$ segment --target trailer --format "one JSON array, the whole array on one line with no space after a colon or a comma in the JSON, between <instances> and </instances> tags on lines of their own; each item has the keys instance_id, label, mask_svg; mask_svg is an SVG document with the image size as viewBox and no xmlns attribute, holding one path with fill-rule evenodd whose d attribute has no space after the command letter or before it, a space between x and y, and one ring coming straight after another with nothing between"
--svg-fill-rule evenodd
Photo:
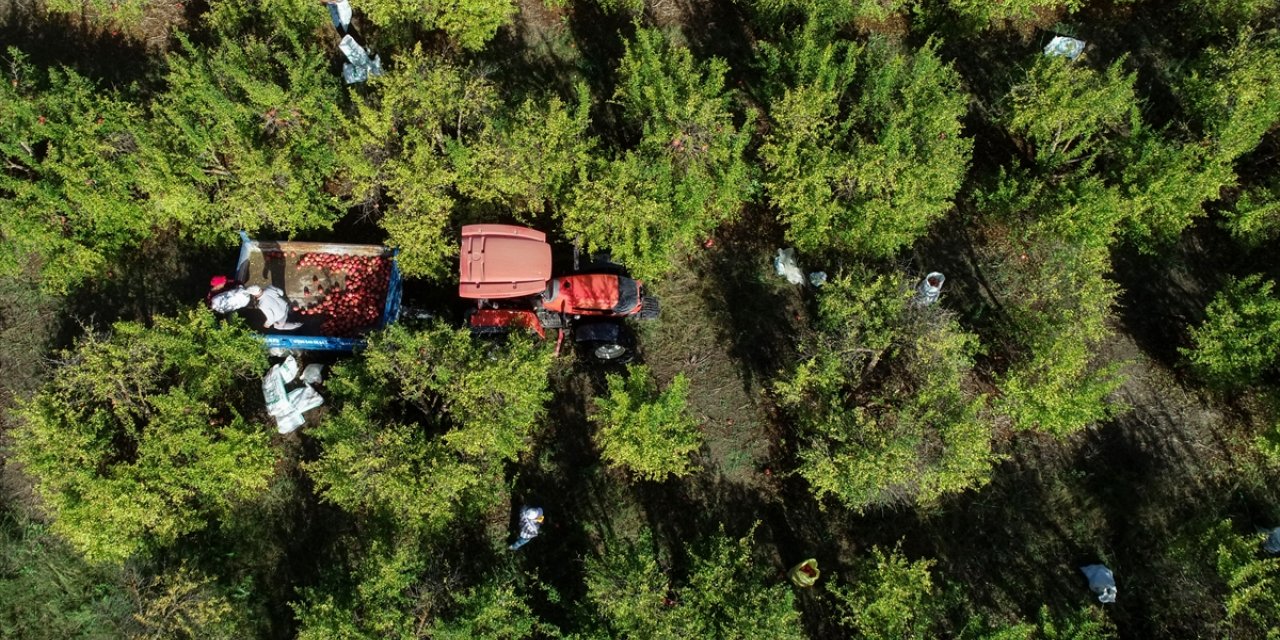
<instances>
[{"instance_id":1,"label":"trailer","mask_svg":"<svg viewBox=\"0 0 1280 640\"><path fill-rule=\"evenodd\" d=\"M291 304L290 320L300 322L303 326L291 332L264 330L263 340L268 347L307 351L350 352L361 348L367 343L363 335L395 322L401 313L402 277L396 261L396 250L384 246L332 243L254 240L241 231L241 245L234 273L236 279L245 285L273 286L282 290Z\"/></svg>"}]
</instances>

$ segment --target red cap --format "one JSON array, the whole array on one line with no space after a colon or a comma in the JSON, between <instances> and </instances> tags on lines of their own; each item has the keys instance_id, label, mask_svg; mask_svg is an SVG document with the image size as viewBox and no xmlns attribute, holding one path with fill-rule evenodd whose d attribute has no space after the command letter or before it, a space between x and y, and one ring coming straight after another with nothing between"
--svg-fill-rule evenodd
<instances>
[{"instance_id":1,"label":"red cap","mask_svg":"<svg viewBox=\"0 0 1280 640\"><path fill-rule=\"evenodd\" d=\"M217 288L225 285L228 280L226 276L220 275L216 275L211 278L210 283L210 287Z\"/></svg>"}]
</instances>

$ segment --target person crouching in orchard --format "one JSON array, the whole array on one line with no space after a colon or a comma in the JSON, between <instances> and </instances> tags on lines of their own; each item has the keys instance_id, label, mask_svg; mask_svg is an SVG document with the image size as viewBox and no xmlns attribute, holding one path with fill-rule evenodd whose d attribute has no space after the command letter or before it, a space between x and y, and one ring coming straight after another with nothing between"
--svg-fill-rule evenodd
<instances>
[{"instance_id":1,"label":"person crouching in orchard","mask_svg":"<svg viewBox=\"0 0 1280 640\"><path fill-rule=\"evenodd\" d=\"M526 506L521 509L520 526L520 530L517 540L509 546L509 550L517 550L539 535L541 526L544 520L543 509L539 507L530 507Z\"/></svg>"},{"instance_id":2,"label":"person crouching in orchard","mask_svg":"<svg viewBox=\"0 0 1280 640\"><path fill-rule=\"evenodd\" d=\"M245 286L224 276L215 276L211 281L211 289L207 302L213 311L220 314L227 314L245 308L255 308L263 312L265 317L264 328L287 331L299 328L302 323L288 322L289 305L282 290L276 287Z\"/></svg>"}]
</instances>

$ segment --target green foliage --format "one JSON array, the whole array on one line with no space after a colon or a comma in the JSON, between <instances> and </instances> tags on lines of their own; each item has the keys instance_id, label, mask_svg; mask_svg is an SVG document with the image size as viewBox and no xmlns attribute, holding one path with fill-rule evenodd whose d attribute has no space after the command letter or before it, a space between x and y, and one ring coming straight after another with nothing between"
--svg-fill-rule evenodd
<instances>
[{"instance_id":1,"label":"green foliage","mask_svg":"<svg viewBox=\"0 0 1280 640\"><path fill-rule=\"evenodd\" d=\"M770 200L788 226L787 238L805 253L833 251L884 257L911 243L952 206L951 200L964 179L972 147L971 141L960 136L960 118L964 115L967 101L954 69L940 60L933 42L908 56L881 39L858 51L847 44L826 42L812 28L799 37L790 50L773 54L787 60L796 83L771 104L770 114L775 124L760 151L766 167L765 186Z\"/></svg>"},{"instance_id":2,"label":"green foliage","mask_svg":"<svg viewBox=\"0 0 1280 640\"><path fill-rule=\"evenodd\" d=\"M760 12L778 21L790 16L802 16L812 24L819 25L827 30L838 30L854 22L869 21L884 21L909 9L913 3L909 0L751 0L750 5Z\"/></svg>"},{"instance_id":3,"label":"green foliage","mask_svg":"<svg viewBox=\"0 0 1280 640\"><path fill-rule=\"evenodd\" d=\"M1196 219L1204 215L1203 202L1217 200L1222 189L1234 185L1236 177L1230 165L1217 161L1203 145L1183 144L1167 140L1145 127L1136 132L1121 147L1116 161L1122 168L1120 177L1121 193L1129 210L1125 215L1124 234L1142 250L1150 253L1177 240L1181 233Z\"/></svg>"},{"instance_id":4,"label":"green foliage","mask_svg":"<svg viewBox=\"0 0 1280 640\"><path fill-rule=\"evenodd\" d=\"M530 438L544 418L551 353L523 336L511 336L503 347L476 341L467 330L437 324L418 332L394 325L372 339L363 358L341 365L328 385L337 411L311 433L323 444L320 458L305 465L325 499L351 511L385 516L407 527L435 531L452 521L460 511L482 512L502 499L502 462L514 460L528 448Z\"/></svg>"},{"instance_id":5,"label":"green foliage","mask_svg":"<svg viewBox=\"0 0 1280 640\"><path fill-rule=\"evenodd\" d=\"M560 203L567 195L570 182L588 162L594 142L586 133L589 122L590 94L584 85L577 86L578 101L571 108L556 96L546 100L525 100L511 117L493 121L470 146L452 148L460 193L479 202L497 205L518 215L543 213L549 203Z\"/></svg>"},{"instance_id":6,"label":"green foliage","mask_svg":"<svg viewBox=\"0 0 1280 640\"><path fill-rule=\"evenodd\" d=\"M337 568L331 571L320 587L302 590L302 600L292 604L299 621L298 640L416 640L422 638L446 640L478 639L487 640L513 640L558 637L558 629L537 619L524 599L523 579L502 568L481 573L470 569L470 561L463 564L469 570L450 574L450 557L427 560L443 549L423 544L414 536L387 537L374 533L369 540L344 540L348 553Z\"/></svg>"},{"instance_id":7,"label":"green foliage","mask_svg":"<svg viewBox=\"0 0 1280 640\"><path fill-rule=\"evenodd\" d=\"M1180 349L1198 375L1219 388L1240 388L1256 382L1265 374L1274 370L1280 355L1280 297L1273 293L1274 282L1252 274L1244 279L1230 281L1215 297L1205 310L1205 322L1191 329L1192 349Z\"/></svg>"},{"instance_id":8,"label":"green foliage","mask_svg":"<svg viewBox=\"0 0 1280 640\"><path fill-rule=\"evenodd\" d=\"M1275 6L1273 0L1182 0L1179 4L1179 9L1187 15L1189 25L1193 28L1205 32L1225 34L1235 34L1248 25L1255 24L1270 10L1274 12Z\"/></svg>"},{"instance_id":9,"label":"green foliage","mask_svg":"<svg viewBox=\"0 0 1280 640\"><path fill-rule=\"evenodd\" d=\"M163 572L133 588L138 595L138 609L132 617L139 629L128 636L133 640L236 640L245 637L244 621L228 598L219 592L211 577L185 566L181 566L174 570Z\"/></svg>"},{"instance_id":10,"label":"green foliage","mask_svg":"<svg viewBox=\"0 0 1280 640\"><path fill-rule=\"evenodd\" d=\"M453 605L454 613L446 618L437 618L433 624L429 637L441 640L521 640L527 638L544 638L556 636L554 627L541 622L534 614L512 583L487 582L477 587L470 588L456 595Z\"/></svg>"},{"instance_id":11,"label":"green foliage","mask_svg":"<svg viewBox=\"0 0 1280 640\"><path fill-rule=\"evenodd\" d=\"M518 10L516 4L510 0L367 0L358 6L374 25L406 32L416 27L431 30L442 30L461 47L471 50L479 50L493 37L500 28L509 23Z\"/></svg>"},{"instance_id":12,"label":"green foliage","mask_svg":"<svg viewBox=\"0 0 1280 640\"><path fill-rule=\"evenodd\" d=\"M743 155L750 138L751 117L740 129L733 124L730 95L724 88L727 65L717 57L699 65L688 48L670 45L659 31L641 28L627 45L618 71L619 82L615 96L628 122L642 129L639 145L613 160L599 162L577 185L572 202L561 212L566 233L581 235L589 250L610 249L614 258L642 279L655 279L670 270L675 253L691 246L721 223L735 217L751 189L750 168Z\"/></svg>"},{"instance_id":13,"label":"green foliage","mask_svg":"<svg viewBox=\"0 0 1280 640\"><path fill-rule=\"evenodd\" d=\"M853 584L846 586L834 586L828 582L828 589L839 603L842 624L867 640L921 640L938 637L937 627L942 613L939 604L939 594L934 586L930 569L934 563L930 560L909 561L901 552L900 545L887 554L878 547L871 547L871 557L861 562L856 570Z\"/></svg>"},{"instance_id":14,"label":"green foliage","mask_svg":"<svg viewBox=\"0 0 1280 640\"><path fill-rule=\"evenodd\" d=\"M1103 74L1063 57L1038 56L1022 82L1012 88L1008 96L1009 106L1007 125L1011 133L1022 138L1033 149L1036 162L1044 168L1054 169L1078 163L1088 163L1105 145L1108 136L1124 126L1136 115L1136 99L1134 93L1135 74L1123 74L1124 59L1115 61Z\"/></svg>"},{"instance_id":15,"label":"green foliage","mask_svg":"<svg viewBox=\"0 0 1280 640\"><path fill-rule=\"evenodd\" d=\"M1110 270L1109 246L1126 211L1118 194L1095 177L1071 174L1054 186L1025 176L1005 174L994 188L981 195L980 206L994 216L983 251L991 268L987 273L990 290L997 293L1004 317L996 332L1013 360L998 384L1002 393L995 406L1012 419L1015 429L1032 429L1063 437L1110 415L1106 397L1118 384L1113 368L1094 368L1094 348L1111 333L1107 323L1118 288L1104 277Z\"/></svg>"},{"instance_id":16,"label":"green foliage","mask_svg":"<svg viewBox=\"0 0 1280 640\"><path fill-rule=\"evenodd\" d=\"M494 87L488 80L468 75L458 67L425 55L419 45L412 52L395 57L392 71L369 81L374 91L357 104L357 117L340 153L355 201L367 210L382 211L384 193L391 201L378 223L388 233L388 243L401 249L399 264L405 276L442 277L457 251L455 235L450 232L450 218L454 205L452 189L458 177L448 157L449 150L462 145L464 138L481 129L486 116L498 106Z\"/></svg>"},{"instance_id":17,"label":"green foliage","mask_svg":"<svg viewBox=\"0 0 1280 640\"><path fill-rule=\"evenodd\" d=\"M27 521L8 512L0 512L0 637L30 640L55 640L80 639L111 640L123 636L131 609L124 581L115 567L95 567L87 564L64 543L49 533L44 526Z\"/></svg>"},{"instance_id":18,"label":"green foliage","mask_svg":"<svg viewBox=\"0 0 1280 640\"><path fill-rule=\"evenodd\" d=\"M142 165L136 133L144 121L140 109L114 91L105 90L68 69L40 70L27 63L21 51L10 48L10 77L0 84L0 160L6 168L0 172L0 276L15 276L34 260L40 271L42 288L61 293L94 276L151 236L164 220L153 213L135 191Z\"/></svg>"},{"instance_id":19,"label":"green foliage","mask_svg":"<svg viewBox=\"0 0 1280 640\"><path fill-rule=\"evenodd\" d=\"M819 298L819 333L805 345L808 357L774 385L780 402L794 414L805 436L799 454L801 461L798 470L819 497L833 496L852 509L906 501L931 502L942 496L985 484L996 458L991 445L992 429L984 415L985 397L974 394L966 383L978 345L975 337L962 331L953 317L936 307L921 308L912 304L909 283L902 277L839 276L824 286Z\"/></svg>"},{"instance_id":20,"label":"green foliage","mask_svg":"<svg viewBox=\"0 0 1280 640\"><path fill-rule=\"evenodd\" d=\"M1236 42L1230 49L1210 48L1203 53L1177 89L1189 113L1198 118L1205 133L1214 143L1214 153L1225 163L1229 163L1257 147L1264 134L1280 122L1280 38L1274 33L1257 34L1247 29L1240 33Z\"/></svg>"},{"instance_id":21,"label":"green foliage","mask_svg":"<svg viewBox=\"0 0 1280 640\"><path fill-rule=\"evenodd\" d=\"M627 375L611 374L607 376L608 396L595 398L596 413L592 416L600 429L597 438L603 457L612 466L625 468L638 478L649 480L663 480L672 475L679 477L692 472L689 456L699 449L703 440L698 424L687 412L688 381L683 374L677 374L667 389L661 390L647 367L642 365L628 366Z\"/></svg>"},{"instance_id":22,"label":"green foliage","mask_svg":"<svg viewBox=\"0 0 1280 640\"><path fill-rule=\"evenodd\" d=\"M1037 622L1027 622L988 628L979 621L972 621L965 629L961 636L962 640L1112 640L1118 637L1115 626L1100 608L1095 606L1086 606L1065 616L1054 617L1047 605L1042 605L1039 611Z\"/></svg>"},{"instance_id":23,"label":"green foliage","mask_svg":"<svg viewBox=\"0 0 1280 640\"><path fill-rule=\"evenodd\" d=\"M164 0L46 0L43 7L51 12L70 14L76 17L83 16L98 22L118 27L126 27L135 26L141 23L149 5L156 5Z\"/></svg>"},{"instance_id":24,"label":"green foliage","mask_svg":"<svg viewBox=\"0 0 1280 640\"><path fill-rule=\"evenodd\" d=\"M329 184L339 165L334 148L342 133L340 80L331 73L324 55L313 47L290 41L224 37L211 49L198 48L183 39L183 54L172 54L167 90L152 107L152 125L144 153L147 160L141 186L161 215L180 224L185 232L204 241L227 241L237 229L286 233L329 227L341 216L340 201Z\"/></svg>"},{"instance_id":25,"label":"green foliage","mask_svg":"<svg viewBox=\"0 0 1280 640\"><path fill-rule=\"evenodd\" d=\"M980 27L996 21L1029 20L1037 17L1037 13L1063 10L1070 14L1084 6L1084 0L1003 0L996 2L985 0L939 0L938 4L954 12L958 17Z\"/></svg>"},{"instance_id":26,"label":"green foliage","mask_svg":"<svg viewBox=\"0 0 1280 640\"><path fill-rule=\"evenodd\" d=\"M1280 557L1261 557L1260 551L1264 534L1245 536L1235 533L1231 520L1224 520L1212 528L1202 539L1203 545L1216 560L1217 574L1226 582L1227 592L1223 605L1226 611L1228 623L1244 637L1265 637L1269 639L1280 637ZM1249 632L1257 633L1257 636L1244 636Z\"/></svg>"},{"instance_id":27,"label":"green foliage","mask_svg":"<svg viewBox=\"0 0 1280 640\"><path fill-rule=\"evenodd\" d=\"M351 588L340 588L333 584L303 590L300 601L292 604L299 623L298 640L340 640L408 639L418 637L415 630L416 617L407 613L413 608L414 599L411 589L422 566L423 560L415 546L402 542L389 543L375 539L356 557L349 561L353 566L341 576L350 582Z\"/></svg>"},{"instance_id":28,"label":"green foliage","mask_svg":"<svg viewBox=\"0 0 1280 640\"><path fill-rule=\"evenodd\" d=\"M65 362L48 385L22 408L22 423L14 435L16 455L38 482L38 491L55 518L53 528L92 561L122 561L139 551L169 545L178 537L205 528L210 517L263 490L273 472L274 456L266 428L243 417L258 407L248 400L258 388L256 380L266 365L259 340L239 325L219 323L209 311L199 310L178 318L156 318L152 327L130 322L117 323L108 337L89 336L63 356Z\"/></svg>"},{"instance_id":29,"label":"green foliage","mask_svg":"<svg viewBox=\"0 0 1280 640\"><path fill-rule=\"evenodd\" d=\"M656 561L651 538L646 533L637 541L612 540L602 557L588 559L586 567L588 598L597 609L604 623L610 630L608 637L654 640L674 640L686 638L719 638L741 640L798 640L805 637L794 603L794 594L787 586L766 579L764 569L757 566L751 556L752 533L739 540L728 539L722 530L689 558L689 575L674 588L669 586L670 579Z\"/></svg>"},{"instance_id":30,"label":"green foliage","mask_svg":"<svg viewBox=\"0 0 1280 640\"><path fill-rule=\"evenodd\" d=\"M1280 236L1280 181L1275 181L1271 185L1253 186L1243 191L1232 209L1224 212L1225 219L1222 223L1235 239L1250 247L1257 247Z\"/></svg>"}]
</instances>

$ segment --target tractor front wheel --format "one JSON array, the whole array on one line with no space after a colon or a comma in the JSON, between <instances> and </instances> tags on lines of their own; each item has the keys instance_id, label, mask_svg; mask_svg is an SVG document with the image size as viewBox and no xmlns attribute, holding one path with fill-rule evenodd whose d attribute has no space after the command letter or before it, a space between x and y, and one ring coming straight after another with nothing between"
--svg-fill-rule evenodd
<instances>
[{"instance_id":1,"label":"tractor front wheel","mask_svg":"<svg viewBox=\"0 0 1280 640\"><path fill-rule=\"evenodd\" d=\"M597 343L590 345L591 349L590 353L595 360L602 363L623 363L630 359L632 352L627 346L617 343L607 343Z\"/></svg>"}]
</instances>

